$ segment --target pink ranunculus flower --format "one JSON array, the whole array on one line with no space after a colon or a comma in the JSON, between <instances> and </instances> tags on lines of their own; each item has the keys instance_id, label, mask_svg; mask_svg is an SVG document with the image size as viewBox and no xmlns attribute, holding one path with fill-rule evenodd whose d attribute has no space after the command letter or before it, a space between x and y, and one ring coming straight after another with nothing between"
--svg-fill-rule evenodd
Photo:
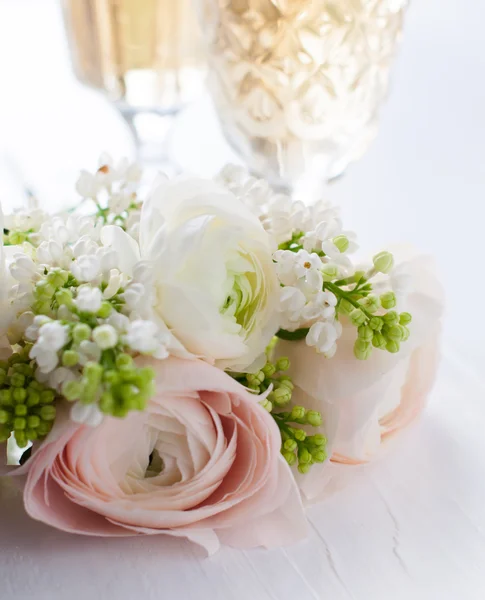
<instances>
[{"instance_id":1,"label":"pink ranunculus flower","mask_svg":"<svg viewBox=\"0 0 485 600\"><path fill-rule=\"evenodd\" d=\"M221 370L202 362L171 358L161 362L142 360L156 369L156 394L144 413L131 413L123 420L107 417L96 429L59 419L47 440L20 470L28 470L24 491L25 508L31 517L68 532L101 536L119 536L162 533L186 537L202 545L211 553L222 543L237 547L278 546L300 540L306 533L306 522L298 491L290 469L280 454L280 435L274 420L258 403L257 399Z\"/></svg>"},{"instance_id":2,"label":"pink ranunculus flower","mask_svg":"<svg viewBox=\"0 0 485 600\"><path fill-rule=\"evenodd\" d=\"M295 403L321 412L324 420L322 431L328 437L330 463L313 465L309 473L303 476L295 474L304 499L311 501L319 500L335 487L340 487L348 477L336 463L356 465L367 462L377 453L382 443L407 426L422 412L435 380L439 357L440 321L443 309L442 289L435 276L432 261L426 256L416 256L397 264L396 272L402 281L407 280L407 291L402 290L397 310L410 312L413 318L410 337L396 354L375 350L367 361L359 361L354 357L353 347L356 336L355 327L344 321L342 337L338 340L336 356L328 360L303 342L279 342L276 354L289 356L291 363L290 374L296 387L293 397ZM399 252L394 253L399 261Z\"/></svg>"}]
</instances>

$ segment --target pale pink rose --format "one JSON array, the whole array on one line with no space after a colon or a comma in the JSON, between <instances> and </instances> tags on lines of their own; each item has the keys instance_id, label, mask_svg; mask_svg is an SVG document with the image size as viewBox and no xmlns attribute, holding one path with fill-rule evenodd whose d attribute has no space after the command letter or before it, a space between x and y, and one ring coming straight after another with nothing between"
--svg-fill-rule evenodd
<instances>
[{"instance_id":1,"label":"pale pink rose","mask_svg":"<svg viewBox=\"0 0 485 600\"><path fill-rule=\"evenodd\" d=\"M396 309L409 311L413 316L410 338L402 344L400 352L396 354L375 350L367 361L359 361L354 357L353 346L356 336L356 328L344 321L343 333L337 344L338 350L334 358L326 359L302 342L280 342L276 348L277 355L289 356L291 363L290 373L296 386L293 398L294 402L321 412L324 422L322 429L329 442L329 454L333 463L356 464L365 463L376 454L383 442L412 422L422 412L435 379L439 355L440 321L443 308L442 291L434 275L430 258L420 256L404 262L399 267L399 272L409 275L409 289ZM316 501L328 492L328 484L338 470L329 463L313 465L309 473L303 476L295 475L305 499Z\"/></svg>"},{"instance_id":2,"label":"pale pink rose","mask_svg":"<svg viewBox=\"0 0 485 600\"><path fill-rule=\"evenodd\" d=\"M159 362L143 360L156 369L156 394L144 413L129 413L125 419L106 418L96 429L59 419L49 437L22 469L28 471L24 492L25 507L31 517L68 532L104 536L119 536L162 533L186 537L202 545L211 553L222 543L238 547L277 546L297 541L306 534L306 523L298 491L290 470L280 454L280 434L272 418L258 403L257 399L221 370L202 362L172 358ZM154 452L159 453L150 470L149 457Z\"/></svg>"}]
</instances>

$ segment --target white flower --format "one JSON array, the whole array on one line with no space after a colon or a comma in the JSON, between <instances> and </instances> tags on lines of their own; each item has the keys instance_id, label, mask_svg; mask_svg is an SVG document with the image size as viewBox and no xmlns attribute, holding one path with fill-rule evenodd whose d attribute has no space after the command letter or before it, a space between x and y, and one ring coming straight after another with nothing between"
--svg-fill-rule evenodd
<instances>
[{"instance_id":1,"label":"white flower","mask_svg":"<svg viewBox=\"0 0 485 600\"><path fill-rule=\"evenodd\" d=\"M94 254L98 250L99 246L90 236L82 236L74 245L72 249L73 255L76 259L84 255L89 255Z\"/></svg>"},{"instance_id":2,"label":"white flower","mask_svg":"<svg viewBox=\"0 0 485 600\"><path fill-rule=\"evenodd\" d=\"M68 331L67 327L56 321L52 321L41 325L39 332L38 343L43 345L48 349L55 352L59 351L68 341Z\"/></svg>"},{"instance_id":3,"label":"white flower","mask_svg":"<svg viewBox=\"0 0 485 600\"><path fill-rule=\"evenodd\" d=\"M319 353L328 354L334 354L336 349L336 342L339 336L339 330L334 323L318 321L310 327L309 331L306 337L306 342L308 346L314 346Z\"/></svg>"},{"instance_id":4,"label":"white flower","mask_svg":"<svg viewBox=\"0 0 485 600\"><path fill-rule=\"evenodd\" d=\"M79 354L79 364L84 365L89 362L99 362L101 355L101 350L99 346L94 342L88 340L84 340L76 347L72 349L76 350Z\"/></svg>"},{"instance_id":5,"label":"white flower","mask_svg":"<svg viewBox=\"0 0 485 600\"><path fill-rule=\"evenodd\" d=\"M126 289L123 295L126 305L129 310L134 310L140 302L145 293L146 293L144 284L139 283L131 283Z\"/></svg>"},{"instance_id":6,"label":"white flower","mask_svg":"<svg viewBox=\"0 0 485 600\"><path fill-rule=\"evenodd\" d=\"M62 386L65 382L73 381L79 378L71 369L64 367L58 367L49 373L48 379L47 379L49 387L56 390L56 391L61 392Z\"/></svg>"},{"instance_id":7,"label":"white flower","mask_svg":"<svg viewBox=\"0 0 485 600\"><path fill-rule=\"evenodd\" d=\"M29 340L34 341L38 339L40 328L46 323L50 322L50 319L44 315L36 315L33 320L32 325L28 326L25 332L26 338Z\"/></svg>"},{"instance_id":8,"label":"white flower","mask_svg":"<svg viewBox=\"0 0 485 600\"><path fill-rule=\"evenodd\" d=\"M77 280L81 282L89 282L95 280L100 275L101 267L100 259L94 255L82 255L72 263L71 268L72 273Z\"/></svg>"},{"instance_id":9,"label":"white flower","mask_svg":"<svg viewBox=\"0 0 485 600\"><path fill-rule=\"evenodd\" d=\"M72 406L70 413L70 417L72 421L92 427L96 427L101 424L104 417L97 404L98 403L85 404L79 401Z\"/></svg>"},{"instance_id":10,"label":"white flower","mask_svg":"<svg viewBox=\"0 0 485 600\"><path fill-rule=\"evenodd\" d=\"M60 243L53 238L49 241L42 242L37 249L37 261L42 264L58 267L65 269L69 269L70 267L72 256L72 252L71 248Z\"/></svg>"},{"instance_id":11,"label":"white flower","mask_svg":"<svg viewBox=\"0 0 485 600\"><path fill-rule=\"evenodd\" d=\"M78 289L77 296L74 301L77 308L82 312L96 313L100 310L103 299L102 293L100 289L87 286L83 286Z\"/></svg>"},{"instance_id":12,"label":"white flower","mask_svg":"<svg viewBox=\"0 0 485 600\"><path fill-rule=\"evenodd\" d=\"M36 360L40 372L45 374L50 373L54 369L55 369L58 363L58 358L57 353L51 350L44 344L37 342L31 349L29 354L30 358Z\"/></svg>"},{"instance_id":13,"label":"white flower","mask_svg":"<svg viewBox=\"0 0 485 600\"><path fill-rule=\"evenodd\" d=\"M264 362L264 350L279 326L278 306L279 288L272 260L270 240L259 221L233 194L214 182L195 179L180 179L162 183L143 205L139 245L121 229L116 227L104 227L101 239L119 253L121 270L131 275L136 264L141 259L152 264L153 278L151 299L154 318L167 325L184 347L178 349L216 363L220 368L245 369L257 359Z\"/></svg>"},{"instance_id":14,"label":"white flower","mask_svg":"<svg viewBox=\"0 0 485 600\"><path fill-rule=\"evenodd\" d=\"M150 321L139 320L135 320L128 325L127 332L123 339L124 343L129 346L132 350L145 354L149 354L153 355L157 358L162 359L168 357L169 353L167 347L170 342L170 334L160 331L156 324Z\"/></svg>"},{"instance_id":15,"label":"white flower","mask_svg":"<svg viewBox=\"0 0 485 600\"><path fill-rule=\"evenodd\" d=\"M10 265L10 272L12 276L15 279L20 282L29 282L34 281L40 278L37 270L37 266L34 262L31 257L23 253L15 253L13 256L13 261Z\"/></svg>"},{"instance_id":16,"label":"white flower","mask_svg":"<svg viewBox=\"0 0 485 600\"><path fill-rule=\"evenodd\" d=\"M120 272L116 269L111 269L108 280L108 284L103 293L103 297L106 299L112 298L116 294L120 288L122 284L123 278Z\"/></svg>"},{"instance_id":17,"label":"white flower","mask_svg":"<svg viewBox=\"0 0 485 600\"><path fill-rule=\"evenodd\" d=\"M337 303L337 298L333 293L329 292L319 291L306 306L302 312L302 316L305 321L311 321L316 319L323 320L333 319L335 312L335 307Z\"/></svg>"},{"instance_id":18,"label":"white flower","mask_svg":"<svg viewBox=\"0 0 485 600\"><path fill-rule=\"evenodd\" d=\"M102 350L104 350L115 347L118 341L118 335L116 331L112 326L108 324L104 324L99 326L94 329L92 334L93 340L98 346Z\"/></svg>"}]
</instances>

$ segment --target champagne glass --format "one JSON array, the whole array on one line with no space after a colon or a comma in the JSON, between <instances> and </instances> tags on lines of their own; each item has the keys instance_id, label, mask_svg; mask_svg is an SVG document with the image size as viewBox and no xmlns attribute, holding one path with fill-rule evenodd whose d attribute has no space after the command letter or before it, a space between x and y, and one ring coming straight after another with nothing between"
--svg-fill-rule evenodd
<instances>
[{"instance_id":1,"label":"champagne glass","mask_svg":"<svg viewBox=\"0 0 485 600\"><path fill-rule=\"evenodd\" d=\"M379 108L387 94L390 71L406 8L407 0L197 0L209 53L211 93L227 139L255 173L266 177L276 186L291 191L300 189L320 191L323 183L340 175L350 163L363 154L376 134Z\"/></svg>"},{"instance_id":2,"label":"champagne glass","mask_svg":"<svg viewBox=\"0 0 485 600\"><path fill-rule=\"evenodd\" d=\"M204 85L206 67L199 30L190 0L62 0L64 19L74 72L81 82L99 90L118 108L128 125L135 139L138 160L144 165L166 166L171 164L167 148L175 117L184 107L201 93Z\"/></svg>"}]
</instances>

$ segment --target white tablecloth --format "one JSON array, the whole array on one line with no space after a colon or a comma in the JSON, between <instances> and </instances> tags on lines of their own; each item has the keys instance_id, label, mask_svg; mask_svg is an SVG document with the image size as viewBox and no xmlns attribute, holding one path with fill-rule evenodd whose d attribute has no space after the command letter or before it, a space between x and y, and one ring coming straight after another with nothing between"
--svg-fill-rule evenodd
<instances>
[{"instance_id":1,"label":"white tablecloth","mask_svg":"<svg viewBox=\"0 0 485 600\"><path fill-rule=\"evenodd\" d=\"M389 600L480 600L485 597L485 378L483 368L485 353L484 276L478 260L483 256L485 184L485 54L482 31L485 9L471 0L416 0L411 8L389 102L383 110L380 135L366 156L328 189L328 197L342 205L346 226L358 231L363 248L379 248L391 241L407 240L435 255L447 294L443 363L429 408L422 421L343 490L309 512L313 531L308 541L284 550L243 552L227 549L206 560L200 550L184 541L162 537L120 540L103 540L69 536L27 519L19 497L9 482L0 483L0 600L164 599L259 600ZM97 94L78 85L70 73L56 0L0 0L0 199L11 206L21 201L23 181L33 188L45 206L57 207L73 198L72 185L79 167L92 167L102 149L118 156L131 152L130 139L115 111ZM194 172L211 174L232 156L219 135L207 97L181 116L174 145L180 163Z\"/></svg>"}]
</instances>

